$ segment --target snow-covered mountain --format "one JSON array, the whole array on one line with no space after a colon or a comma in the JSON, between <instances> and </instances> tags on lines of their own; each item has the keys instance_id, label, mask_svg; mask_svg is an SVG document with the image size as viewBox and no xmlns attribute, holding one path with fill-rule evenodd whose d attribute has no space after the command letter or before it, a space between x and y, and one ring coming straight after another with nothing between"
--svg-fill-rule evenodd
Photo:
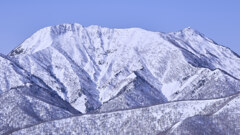
<instances>
[{"instance_id":1,"label":"snow-covered mountain","mask_svg":"<svg viewBox=\"0 0 240 135\"><path fill-rule=\"evenodd\" d=\"M238 118L240 112L236 110L238 101L232 102L230 107L225 107L229 99L237 98L240 91L240 57L229 49L216 43L202 34L190 28L185 29L174 33L167 33L153 32L137 28L121 29L113 29L96 26L85 27L79 24L63 24L44 28L36 32L15 49L7 56L1 55L0 60L2 67L0 67L0 93L1 91L0 101L4 96L21 95L15 100L11 100L16 108L23 108L20 104L29 104L33 105L25 108L31 112L22 114L30 116L31 121L19 127L8 127L8 130L3 130L3 133L19 130L16 134L24 133L32 131L44 131L46 126L50 126L48 130L53 133L66 124L70 126L63 132L68 134L75 125L80 126L86 124L90 126L75 130L78 134L84 129L91 129L91 118L96 118L96 122L108 122L117 124L118 122L111 119L118 119L118 114L125 118L122 121L123 127L110 126L105 123L105 127L94 125L97 131L89 132L98 134L113 133L126 134L132 132L138 134L137 129L124 127L127 125L131 126L128 121L138 121L142 124L149 118L153 118L158 123L153 126L149 125L144 133L150 133L151 129L156 129L156 132L152 132L154 135L160 133L165 134L184 133L183 129L193 134L196 128L194 124L200 121L206 123L213 123L217 121L219 125L225 126L223 122L219 121L223 115L228 115L229 110L237 112L233 115ZM174 113L169 119L177 119L165 125L169 128L163 128L164 123L158 122L161 117L167 119L168 112L161 112L166 109ZM220 109L219 108L226 108L222 115L213 116L213 112ZM0 116L6 119L3 123L7 124L10 116L1 115L0 111ZM36 110L42 110L48 106L46 111L39 116ZM185 114L186 108L192 108L190 113ZM146 115L147 116L139 120L138 115ZM4 107L10 105L6 98ZM62 125L51 129L52 126L57 124ZM219 133L215 129L208 133ZM40 108L34 108L35 104L39 104ZM47 122L55 119L62 119L53 122ZM40 119L34 123L31 122L37 118ZM74 116L81 113L88 115ZM104 128L113 127L108 131ZM54 112L59 112L59 115L54 115ZM38 123L44 123L37 126L33 126ZM203 123L199 128L205 128ZM232 128L237 128L237 125L232 125ZM225 132L223 133L232 133L236 134L237 132ZM30 99L28 101L22 100L26 98ZM70 116L74 118L63 119ZM75 116L79 121L74 120ZM230 122L237 122L232 119ZM20 128L27 128L21 131ZM50 116L44 120L45 116ZM146 110L145 114L141 111ZM213 127L217 129L221 127Z\"/></svg>"}]
</instances>

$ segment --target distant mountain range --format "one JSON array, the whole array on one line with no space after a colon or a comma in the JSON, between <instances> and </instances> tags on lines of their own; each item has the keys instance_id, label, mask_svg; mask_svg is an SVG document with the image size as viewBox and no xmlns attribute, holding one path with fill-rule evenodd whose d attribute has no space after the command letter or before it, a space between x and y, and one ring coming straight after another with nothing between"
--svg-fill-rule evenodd
<instances>
[{"instance_id":1,"label":"distant mountain range","mask_svg":"<svg viewBox=\"0 0 240 135\"><path fill-rule=\"evenodd\" d=\"M240 57L228 48L219 45L215 42L192 28L186 28L178 32L168 33L152 32L138 28L120 29L113 29L97 26L85 27L79 24L65 24L43 28L35 33L7 55L0 55L0 134L12 134L16 135L35 134L131 134L188 135L236 135L240 134L240 125L238 121L240 117Z\"/></svg>"}]
</instances>

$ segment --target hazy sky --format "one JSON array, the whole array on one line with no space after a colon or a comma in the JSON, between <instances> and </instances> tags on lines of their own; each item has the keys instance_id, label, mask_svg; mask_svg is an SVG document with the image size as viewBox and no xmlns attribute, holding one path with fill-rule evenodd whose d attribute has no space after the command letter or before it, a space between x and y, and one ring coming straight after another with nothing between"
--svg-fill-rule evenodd
<instances>
[{"instance_id":1,"label":"hazy sky","mask_svg":"<svg viewBox=\"0 0 240 135\"><path fill-rule=\"evenodd\" d=\"M0 0L0 53L6 54L21 43L35 32L41 28L48 26L66 23L79 23L85 26L92 25L99 25L112 28L117 28L140 27L148 30L164 32L173 32L184 28L190 26L204 34L218 43L225 46L229 47L240 55L240 0L162 0Z\"/></svg>"}]
</instances>

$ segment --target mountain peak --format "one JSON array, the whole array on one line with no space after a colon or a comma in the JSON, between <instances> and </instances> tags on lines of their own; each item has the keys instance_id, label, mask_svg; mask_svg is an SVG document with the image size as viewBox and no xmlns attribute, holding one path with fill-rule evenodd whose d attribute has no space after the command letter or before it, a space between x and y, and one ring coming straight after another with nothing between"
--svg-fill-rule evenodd
<instances>
[{"instance_id":1,"label":"mountain peak","mask_svg":"<svg viewBox=\"0 0 240 135\"><path fill-rule=\"evenodd\" d=\"M179 32L185 35L191 36L192 35L203 35L201 33L191 27L186 27L188 28L185 28Z\"/></svg>"},{"instance_id":2,"label":"mountain peak","mask_svg":"<svg viewBox=\"0 0 240 135\"><path fill-rule=\"evenodd\" d=\"M205 34L203 34L191 27L187 27L185 28L180 30L176 32L170 32L169 35L173 35L178 36L182 38L187 37L193 37L200 36L204 38L207 38L203 35Z\"/></svg>"},{"instance_id":3,"label":"mountain peak","mask_svg":"<svg viewBox=\"0 0 240 135\"><path fill-rule=\"evenodd\" d=\"M190 26L185 28L184 27L183 31L196 31L191 27Z\"/></svg>"}]
</instances>

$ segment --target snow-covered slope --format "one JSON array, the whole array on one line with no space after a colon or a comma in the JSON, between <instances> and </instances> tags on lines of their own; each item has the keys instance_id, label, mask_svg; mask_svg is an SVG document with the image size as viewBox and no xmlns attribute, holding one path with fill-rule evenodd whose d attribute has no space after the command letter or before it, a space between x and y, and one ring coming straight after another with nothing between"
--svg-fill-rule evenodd
<instances>
[{"instance_id":1,"label":"snow-covered slope","mask_svg":"<svg viewBox=\"0 0 240 135\"><path fill-rule=\"evenodd\" d=\"M19 86L21 86L25 85L30 82L25 76L26 76L26 73L20 68L9 60L3 55L1 53L0 58L0 83L0 94L5 92L11 89L12 88Z\"/></svg>"},{"instance_id":2,"label":"snow-covered slope","mask_svg":"<svg viewBox=\"0 0 240 135\"><path fill-rule=\"evenodd\" d=\"M75 108L83 113L91 112L96 110L107 111L126 108L126 109L178 100L195 99L206 99L217 98L231 95L239 91L240 81L240 58L228 48L218 45L214 42L198 32L190 28L174 33L163 33L147 31L139 28L121 29L112 29L95 26L84 27L79 24L64 24L55 26L44 28L35 33L18 47L11 52L9 56L30 73L41 79L48 87L57 92L62 99L68 102Z\"/></svg>"},{"instance_id":3,"label":"snow-covered slope","mask_svg":"<svg viewBox=\"0 0 240 135\"><path fill-rule=\"evenodd\" d=\"M216 112L212 113L209 115L198 115L191 117L188 118L180 122L179 122L170 130L169 131L167 135L175 135L184 134L191 135L196 134L217 135L228 135L226 134L233 135L238 135L240 132L240 125L238 120L240 117L240 113L239 111L240 107L239 105L240 101L240 97L238 94L238 96L230 101L226 102L224 106L219 110Z\"/></svg>"},{"instance_id":4,"label":"snow-covered slope","mask_svg":"<svg viewBox=\"0 0 240 135\"><path fill-rule=\"evenodd\" d=\"M133 134L156 134L165 135L174 134L178 135L181 134L194 135L203 134L212 135L225 134L230 134L234 135L239 133L239 123L233 118L240 119L240 112L234 109L240 108L238 107L239 99L239 95L234 95L226 98L210 100L188 101L182 101L163 104L137 109L126 110L107 113L95 114L88 114L81 116L72 117L43 123L26 128L12 133L14 135L35 134L33 133L46 134L92 134L96 135L105 134L116 134L120 135ZM187 119L191 119L195 117L207 117L204 124L200 123L203 121L194 121L199 125L206 126L202 128L196 127L193 123L190 127L188 124L183 124L184 128L180 125L185 122ZM229 114L226 120L224 115L220 115L220 117L216 117L221 113L227 112L228 104L237 112L230 115ZM214 121L217 125L213 125L210 121ZM200 130L195 130L194 127L197 129L202 129ZM212 119L208 117L213 117ZM220 119L225 119L224 121ZM217 129L213 127L218 127Z\"/></svg>"},{"instance_id":5,"label":"snow-covered slope","mask_svg":"<svg viewBox=\"0 0 240 135\"><path fill-rule=\"evenodd\" d=\"M9 91L8 91L0 96L0 103L1 101L0 108L0 134L11 132L18 129L31 125L46 121L47 121L59 118L64 118L74 115L66 109L60 106L59 107L57 102L53 104L45 101L42 101L41 98L45 98L43 96L40 98L34 97L37 96L36 94L31 92L33 89L26 88L22 87L22 88L13 89ZM40 88L35 91L41 91L41 89Z\"/></svg>"},{"instance_id":6,"label":"snow-covered slope","mask_svg":"<svg viewBox=\"0 0 240 135\"><path fill-rule=\"evenodd\" d=\"M175 33L172 33L168 34L168 37L169 41L179 47L187 50L193 54L198 57L197 58L198 62L196 62L196 57L190 62L198 66L205 66L205 67L213 69L218 68L223 70L237 78L240 78L239 69L240 69L239 65L240 61L239 60L240 56L235 53L228 48L219 45L202 34L190 28L187 28L183 30Z\"/></svg>"},{"instance_id":7,"label":"snow-covered slope","mask_svg":"<svg viewBox=\"0 0 240 135\"><path fill-rule=\"evenodd\" d=\"M62 100L53 90L44 88L44 87L48 87L40 79L31 75L26 71L9 59L7 56L1 55L0 58L0 82L1 80L0 87L0 130L0 134L6 134L15 130L21 128L34 124L59 118L63 118L75 115L80 113L75 109L67 102Z\"/></svg>"}]
</instances>

